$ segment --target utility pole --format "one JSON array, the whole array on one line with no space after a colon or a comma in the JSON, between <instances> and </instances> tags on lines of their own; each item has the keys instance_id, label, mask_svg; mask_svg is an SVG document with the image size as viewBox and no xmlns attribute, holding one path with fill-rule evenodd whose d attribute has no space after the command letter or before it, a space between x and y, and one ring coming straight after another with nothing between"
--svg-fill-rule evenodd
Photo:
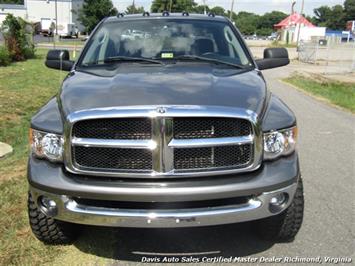
<instances>
[{"instance_id":1,"label":"utility pole","mask_svg":"<svg viewBox=\"0 0 355 266\"><path fill-rule=\"evenodd\" d=\"M230 14L230 20L232 20L232 16L234 8L234 4L235 0L232 0Z\"/></svg>"},{"instance_id":2,"label":"utility pole","mask_svg":"<svg viewBox=\"0 0 355 266\"><path fill-rule=\"evenodd\" d=\"M294 12L294 8L296 4L296 1L292 0L291 11L291 16Z\"/></svg>"},{"instance_id":3,"label":"utility pole","mask_svg":"<svg viewBox=\"0 0 355 266\"><path fill-rule=\"evenodd\" d=\"M299 22L298 27L298 31L297 40L297 44L299 47L300 35L301 29L301 25ZM302 15L304 11L304 0L302 0L301 11L300 15L302 16Z\"/></svg>"},{"instance_id":4,"label":"utility pole","mask_svg":"<svg viewBox=\"0 0 355 266\"><path fill-rule=\"evenodd\" d=\"M169 13L171 13L172 7L172 0L170 0L169 11Z\"/></svg>"},{"instance_id":5,"label":"utility pole","mask_svg":"<svg viewBox=\"0 0 355 266\"><path fill-rule=\"evenodd\" d=\"M204 8L204 14L206 15L207 14L206 5L206 0L203 0Z\"/></svg>"},{"instance_id":6,"label":"utility pole","mask_svg":"<svg viewBox=\"0 0 355 266\"><path fill-rule=\"evenodd\" d=\"M56 19L55 26L55 34L57 37L58 33L58 17L57 4L57 0L55 0L55 21Z\"/></svg>"}]
</instances>

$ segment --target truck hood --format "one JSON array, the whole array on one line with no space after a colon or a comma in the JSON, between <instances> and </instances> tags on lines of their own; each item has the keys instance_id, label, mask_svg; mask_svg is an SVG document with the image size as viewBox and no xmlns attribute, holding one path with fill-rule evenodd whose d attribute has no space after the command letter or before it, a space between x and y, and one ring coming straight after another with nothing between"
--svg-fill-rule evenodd
<instances>
[{"instance_id":1,"label":"truck hood","mask_svg":"<svg viewBox=\"0 0 355 266\"><path fill-rule=\"evenodd\" d=\"M157 66L139 64L122 64L111 69L107 68L94 69L89 72L75 71L66 78L59 95L60 104L64 117L74 112L96 108L118 107L144 105L195 105L237 107L253 111L259 115L262 112L266 97L266 86L262 75L257 71L253 70L249 71L227 68L216 68L216 66L205 64L188 64L183 65Z\"/></svg>"}]
</instances>

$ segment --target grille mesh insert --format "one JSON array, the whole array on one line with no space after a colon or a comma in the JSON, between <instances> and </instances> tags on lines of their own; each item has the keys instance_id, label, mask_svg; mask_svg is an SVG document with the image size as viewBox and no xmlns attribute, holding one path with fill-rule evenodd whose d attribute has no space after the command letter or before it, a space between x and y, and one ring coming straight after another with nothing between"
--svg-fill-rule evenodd
<instances>
[{"instance_id":1,"label":"grille mesh insert","mask_svg":"<svg viewBox=\"0 0 355 266\"><path fill-rule=\"evenodd\" d=\"M73 147L72 152L75 159L76 164L85 167L105 169L120 170L152 170L152 156L151 151L147 150L139 149L126 149L108 148L86 147Z\"/></svg>"},{"instance_id":2,"label":"grille mesh insert","mask_svg":"<svg viewBox=\"0 0 355 266\"><path fill-rule=\"evenodd\" d=\"M150 119L142 118L134 118L130 119L124 118L112 118L108 119L100 119L86 120L80 121L74 124L73 131L73 136L83 138L111 139L151 139L151 123Z\"/></svg>"},{"instance_id":3,"label":"grille mesh insert","mask_svg":"<svg viewBox=\"0 0 355 266\"><path fill-rule=\"evenodd\" d=\"M250 144L246 145L241 145L229 146L210 148L192 148L174 149L174 165L175 169L180 170L190 169L213 168L227 167L240 168L245 167L251 163L253 154L253 145Z\"/></svg>"},{"instance_id":4,"label":"grille mesh insert","mask_svg":"<svg viewBox=\"0 0 355 266\"><path fill-rule=\"evenodd\" d=\"M223 118L174 118L174 139L189 139L210 138L227 137L246 136L251 134L251 129L250 122L246 120L241 119Z\"/></svg>"}]
</instances>

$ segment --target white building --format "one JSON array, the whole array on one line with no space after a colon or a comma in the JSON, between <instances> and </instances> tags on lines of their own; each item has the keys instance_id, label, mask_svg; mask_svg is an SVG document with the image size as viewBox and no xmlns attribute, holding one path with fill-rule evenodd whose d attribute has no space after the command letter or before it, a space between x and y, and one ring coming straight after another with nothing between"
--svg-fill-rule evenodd
<instances>
[{"instance_id":1,"label":"white building","mask_svg":"<svg viewBox=\"0 0 355 266\"><path fill-rule=\"evenodd\" d=\"M24 0L24 5L0 4L0 25L6 17L6 15L10 13L17 17L20 17L30 22L35 23L47 20L55 22L56 13L55 10L55 6L57 3L58 32L59 31L64 28L66 28L70 25L74 25L78 27L79 31L84 31L84 27L79 23L78 18L77 12L81 7L84 0Z\"/></svg>"}]
</instances>

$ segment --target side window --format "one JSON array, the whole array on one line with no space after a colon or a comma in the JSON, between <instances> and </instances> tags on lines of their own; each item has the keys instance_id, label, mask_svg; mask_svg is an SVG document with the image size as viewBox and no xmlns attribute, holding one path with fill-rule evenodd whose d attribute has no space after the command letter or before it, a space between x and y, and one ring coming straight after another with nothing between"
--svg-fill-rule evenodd
<instances>
[{"instance_id":1,"label":"side window","mask_svg":"<svg viewBox=\"0 0 355 266\"><path fill-rule=\"evenodd\" d=\"M107 45L109 40L107 31L105 30L104 30L98 34L91 42L91 44L83 60L83 64L89 64L93 62L96 62L105 58L105 53Z\"/></svg>"},{"instance_id":2,"label":"side window","mask_svg":"<svg viewBox=\"0 0 355 266\"><path fill-rule=\"evenodd\" d=\"M244 65L248 64L248 59L245 54L242 47L241 47L240 43L233 32L229 26L225 26L227 27L224 27L224 36L226 41L228 45L229 55L230 57L235 58L239 61Z\"/></svg>"}]
</instances>

